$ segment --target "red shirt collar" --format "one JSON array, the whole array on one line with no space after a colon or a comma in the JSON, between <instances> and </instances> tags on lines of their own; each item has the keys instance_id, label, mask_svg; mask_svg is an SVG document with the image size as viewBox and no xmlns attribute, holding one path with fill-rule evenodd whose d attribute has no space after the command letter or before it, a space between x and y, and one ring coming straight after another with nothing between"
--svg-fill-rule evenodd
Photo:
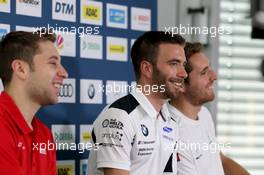
<instances>
[{"instance_id":1,"label":"red shirt collar","mask_svg":"<svg viewBox=\"0 0 264 175\"><path fill-rule=\"evenodd\" d=\"M33 117L32 124L33 130L29 127L24 117L11 97L12 96L9 96L7 92L3 91L0 95L0 106L3 106L5 111L7 111L10 117L14 122L23 134L28 134L34 130L34 132L37 132L37 126L35 117Z\"/></svg>"}]
</instances>

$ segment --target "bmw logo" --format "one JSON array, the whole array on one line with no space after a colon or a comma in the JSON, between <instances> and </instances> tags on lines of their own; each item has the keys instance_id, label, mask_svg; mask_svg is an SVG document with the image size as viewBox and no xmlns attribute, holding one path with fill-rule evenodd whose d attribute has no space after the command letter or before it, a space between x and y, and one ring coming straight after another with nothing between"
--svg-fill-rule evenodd
<instances>
[{"instance_id":1,"label":"bmw logo","mask_svg":"<svg viewBox=\"0 0 264 175\"><path fill-rule=\"evenodd\" d=\"M148 133L148 128L143 124L141 124L141 130L144 136L148 136L149 132Z\"/></svg>"},{"instance_id":2,"label":"bmw logo","mask_svg":"<svg viewBox=\"0 0 264 175\"><path fill-rule=\"evenodd\" d=\"M94 98L95 92L95 88L93 84L90 84L88 88L88 96L90 99Z\"/></svg>"}]
</instances>

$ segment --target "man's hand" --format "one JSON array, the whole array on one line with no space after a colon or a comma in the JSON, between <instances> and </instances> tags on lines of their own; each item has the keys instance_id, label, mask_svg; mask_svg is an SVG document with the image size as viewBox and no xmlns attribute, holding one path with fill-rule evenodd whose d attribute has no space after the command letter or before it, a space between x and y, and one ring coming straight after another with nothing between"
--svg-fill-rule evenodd
<instances>
[{"instance_id":1,"label":"man's hand","mask_svg":"<svg viewBox=\"0 0 264 175\"><path fill-rule=\"evenodd\" d=\"M221 152L220 154L222 162L223 167L224 169L225 175L250 175L244 168L233 160L229 158L226 156Z\"/></svg>"},{"instance_id":2,"label":"man's hand","mask_svg":"<svg viewBox=\"0 0 264 175\"><path fill-rule=\"evenodd\" d=\"M129 171L125 170L110 168L104 168L104 175L129 175Z\"/></svg>"}]
</instances>

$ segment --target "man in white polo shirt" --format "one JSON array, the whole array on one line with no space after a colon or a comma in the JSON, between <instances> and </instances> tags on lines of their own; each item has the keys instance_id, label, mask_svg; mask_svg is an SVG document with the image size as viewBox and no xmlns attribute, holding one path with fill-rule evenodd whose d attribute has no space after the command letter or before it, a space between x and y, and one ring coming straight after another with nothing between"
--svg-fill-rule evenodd
<instances>
[{"instance_id":1,"label":"man in white polo shirt","mask_svg":"<svg viewBox=\"0 0 264 175\"><path fill-rule=\"evenodd\" d=\"M131 55L136 76L137 83L137 87L131 94L119 99L105 108L93 124L92 138L93 142L99 144L99 149L90 151L88 167L88 175L160 175L164 172L176 172L176 168L171 163L172 156L178 137L177 124L170 116L165 103L168 98L175 98L179 93L183 91L183 81L187 75L184 66L186 62L185 58L184 49L185 40L181 36L177 35L172 36L168 33L156 31L151 31L144 34L136 40L132 48Z\"/></svg>"},{"instance_id":2,"label":"man in white polo shirt","mask_svg":"<svg viewBox=\"0 0 264 175\"><path fill-rule=\"evenodd\" d=\"M168 106L173 116L179 120L179 131L180 139L178 143L178 154L174 156L178 163L178 175L250 175L247 171L238 164L229 158L223 155L218 148L218 146L215 135L215 130L212 118L210 113L206 108L202 106L205 103L213 100L214 98L213 84L216 79L216 75L214 71L210 66L207 57L202 53L203 49L202 45L199 43L187 43L185 47L185 53L187 61L186 70L188 74L188 78L185 80L184 93L173 99Z\"/></svg>"}]
</instances>

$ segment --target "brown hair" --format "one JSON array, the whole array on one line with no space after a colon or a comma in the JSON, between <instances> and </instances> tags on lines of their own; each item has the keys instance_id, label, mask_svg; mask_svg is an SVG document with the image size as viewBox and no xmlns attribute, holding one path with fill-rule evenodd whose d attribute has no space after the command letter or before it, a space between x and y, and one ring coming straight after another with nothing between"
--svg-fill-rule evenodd
<instances>
[{"instance_id":1,"label":"brown hair","mask_svg":"<svg viewBox=\"0 0 264 175\"><path fill-rule=\"evenodd\" d=\"M189 74L192 70L192 68L190 62L190 58L195 54L203 51L203 46L202 44L198 42L194 43L187 42L184 49L187 62L185 69L186 69L187 74ZM188 83L188 76L185 80L186 83Z\"/></svg>"},{"instance_id":2,"label":"brown hair","mask_svg":"<svg viewBox=\"0 0 264 175\"><path fill-rule=\"evenodd\" d=\"M160 44L168 43L171 44L178 44L184 46L185 42L185 39L179 35L175 34L175 35L161 31L150 31L145 33L136 40L132 47L131 54L131 56L133 64L136 77L137 81L140 77L140 65L143 60L146 60L151 63L154 64L156 63L156 58L158 54Z\"/></svg>"},{"instance_id":3,"label":"brown hair","mask_svg":"<svg viewBox=\"0 0 264 175\"><path fill-rule=\"evenodd\" d=\"M187 73L190 73L192 70L192 68L189 62L189 59L195 54L203 51L203 45L200 43L191 43L187 42L185 45L184 50L187 62L187 66L186 69Z\"/></svg>"},{"instance_id":4,"label":"brown hair","mask_svg":"<svg viewBox=\"0 0 264 175\"><path fill-rule=\"evenodd\" d=\"M54 43L56 39L56 35L53 32L49 31L45 32L41 31L32 32L18 31L14 31L16 32L11 32L4 36L3 37L0 42L0 77L2 80L4 86L5 86L11 81L12 77L13 71L11 66L13 61L17 59L22 60L29 64L30 68L33 69L33 58L39 51L39 47L38 43L41 42L46 41L50 41Z\"/></svg>"}]
</instances>

